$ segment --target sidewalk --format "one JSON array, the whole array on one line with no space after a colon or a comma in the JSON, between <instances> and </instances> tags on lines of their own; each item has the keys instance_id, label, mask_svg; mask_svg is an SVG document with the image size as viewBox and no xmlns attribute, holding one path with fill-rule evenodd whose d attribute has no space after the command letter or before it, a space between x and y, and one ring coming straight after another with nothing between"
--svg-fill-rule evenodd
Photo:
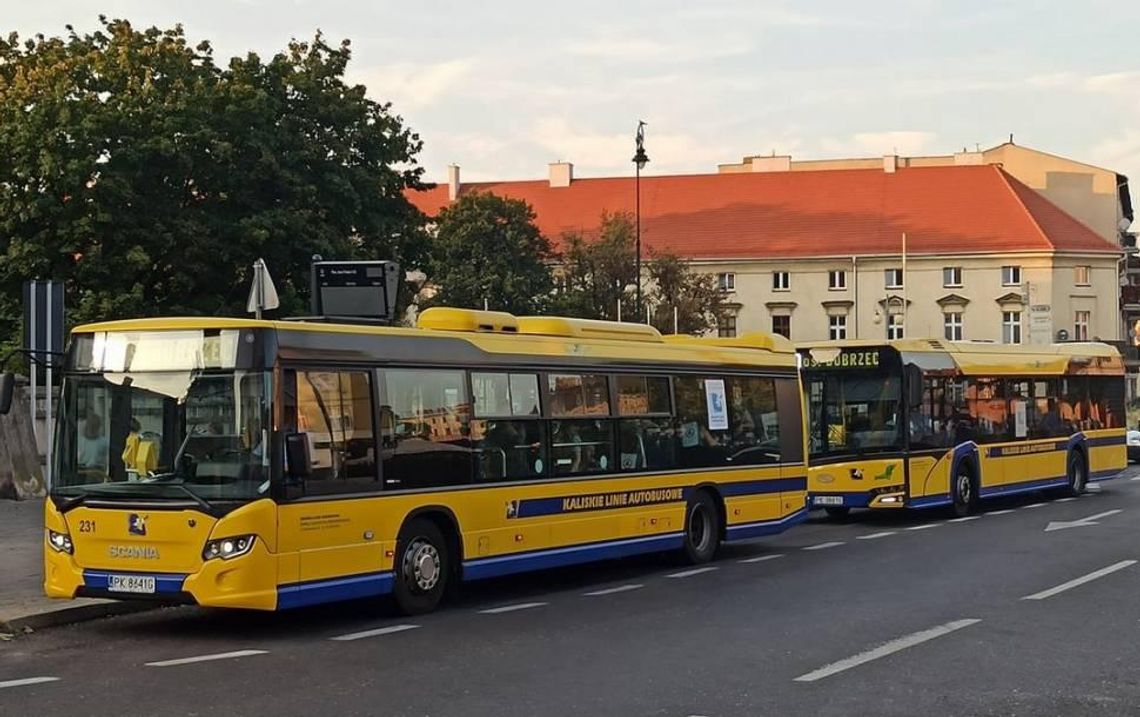
<instances>
[{"instance_id":1,"label":"sidewalk","mask_svg":"<svg viewBox=\"0 0 1140 717\"><path fill-rule=\"evenodd\" d=\"M44 537L43 520L43 498L23 501L0 500L0 632L14 632L26 628L38 628L138 610L139 604L92 599L67 600L53 600L43 596L42 571Z\"/></svg>"}]
</instances>

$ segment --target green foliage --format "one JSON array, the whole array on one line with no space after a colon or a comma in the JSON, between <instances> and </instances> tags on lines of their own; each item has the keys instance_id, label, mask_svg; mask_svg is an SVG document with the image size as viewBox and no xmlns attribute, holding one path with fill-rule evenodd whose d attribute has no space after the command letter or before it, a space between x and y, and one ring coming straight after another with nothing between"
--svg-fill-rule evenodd
<instances>
[{"instance_id":1,"label":"green foliage","mask_svg":"<svg viewBox=\"0 0 1140 717\"><path fill-rule=\"evenodd\" d=\"M661 253L654 255L648 263L647 272L651 287L648 295L651 323L663 333L673 333L676 306L676 332L684 334L701 334L715 330L718 322L725 313L724 296L718 287L716 276L712 274L694 272L686 261L673 254Z\"/></svg>"},{"instance_id":2,"label":"green foliage","mask_svg":"<svg viewBox=\"0 0 1140 717\"><path fill-rule=\"evenodd\" d=\"M463 196L439 214L435 238L431 241L428 280L439 287L439 292L430 300L430 304L482 309L485 301L490 308L522 315L543 312L553 287L550 263L552 256L550 244L534 223L535 213L525 201L505 198L486 193L471 193Z\"/></svg>"},{"instance_id":3,"label":"green foliage","mask_svg":"<svg viewBox=\"0 0 1140 717\"><path fill-rule=\"evenodd\" d=\"M619 300L622 306L623 319L632 320L635 309L635 292L631 287L636 286L637 279L634 223L632 216L627 213L603 213L598 238L588 238L579 233L563 234L562 266L559 284L561 289L554 299L554 312L574 317L616 320Z\"/></svg>"},{"instance_id":4,"label":"green foliage","mask_svg":"<svg viewBox=\"0 0 1140 717\"><path fill-rule=\"evenodd\" d=\"M307 311L308 266L313 253L329 258L391 258L415 266L423 243L422 216L403 196L404 188L420 186L421 169L414 162L422 143L389 108L366 97L364 87L347 85L342 78L351 55L347 41L334 48L318 34L312 42L291 42L285 51L265 61L253 53L218 67L208 42L191 45L181 28L135 30L127 21L101 18L102 28L92 34L21 40L14 34L0 40L0 216L0 336L16 337L22 281L33 278L65 280L70 322L165 314L243 314L255 258L265 257L281 296L283 314Z\"/></svg>"}]
</instances>

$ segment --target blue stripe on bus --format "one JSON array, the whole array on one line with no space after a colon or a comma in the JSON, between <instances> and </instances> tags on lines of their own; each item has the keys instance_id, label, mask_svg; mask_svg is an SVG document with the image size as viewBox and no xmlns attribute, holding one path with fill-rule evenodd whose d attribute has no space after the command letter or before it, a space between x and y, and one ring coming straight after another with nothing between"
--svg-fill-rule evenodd
<instances>
[{"instance_id":1,"label":"blue stripe on bus","mask_svg":"<svg viewBox=\"0 0 1140 717\"><path fill-rule=\"evenodd\" d=\"M1068 482L1068 476L1061 476L1043 479L984 488L980 489L980 497L986 498L1035 491L1053 487L1066 486Z\"/></svg>"},{"instance_id":2,"label":"blue stripe on bus","mask_svg":"<svg viewBox=\"0 0 1140 717\"><path fill-rule=\"evenodd\" d=\"M520 500L509 509L508 518L525 518L601 510L612 510L670 503L679 503L688 500L694 490L692 486L671 486L662 488L645 488ZM720 483L715 486L725 497L766 494L807 490L807 476L798 476L789 478Z\"/></svg>"},{"instance_id":3,"label":"blue stripe on bus","mask_svg":"<svg viewBox=\"0 0 1140 717\"><path fill-rule=\"evenodd\" d=\"M1101 471L1090 473L1089 481L1097 482L1117 478L1122 473L1123 469L1112 469Z\"/></svg>"},{"instance_id":4,"label":"blue stripe on bus","mask_svg":"<svg viewBox=\"0 0 1140 717\"><path fill-rule=\"evenodd\" d=\"M808 516L808 508L803 508L778 520L763 521L727 526L726 532L729 540L737 540L775 534L781 532L787 527L804 521Z\"/></svg>"},{"instance_id":5,"label":"blue stripe on bus","mask_svg":"<svg viewBox=\"0 0 1140 717\"><path fill-rule=\"evenodd\" d=\"M927 496L913 499L907 503L907 507L919 509L947 505L952 504L952 499L948 493L946 494Z\"/></svg>"},{"instance_id":6,"label":"blue stripe on bus","mask_svg":"<svg viewBox=\"0 0 1140 717\"><path fill-rule=\"evenodd\" d=\"M799 477L718 484L717 487L721 494L726 497L734 496L767 494L781 492L804 491L807 487L807 480L804 475Z\"/></svg>"},{"instance_id":7,"label":"blue stripe on bus","mask_svg":"<svg viewBox=\"0 0 1140 717\"><path fill-rule=\"evenodd\" d=\"M677 549L683 546L683 534L679 532L635 538L577 545L567 547L476 559L463 562L463 577L468 580L476 580L524 572L629 556L644 553Z\"/></svg>"},{"instance_id":8,"label":"blue stripe on bus","mask_svg":"<svg viewBox=\"0 0 1140 717\"><path fill-rule=\"evenodd\" d=\"M133 571L105 571L83 570L84 587L100 590L110 590L110 576L155 577L157 594L181 593L187 574L152 573Z\"/></svg>"},{"instance_id":9,"label":"blue stripe on bus","mask_svg":"<svg viewBox=\"0 0 1140 717\"><path fill-rule=\"evenodd\" d=\"M1120 435L1118 436L1106 436L1090 438L1085 439L1086 445L1090 447L1117 446L1120 445L1126 445L1126 435Z\"/></svg>"},{"instance_id":10,"label":"blue stripe on bus","mask_svg":"<svg viewBox=\"0 0 1140 717\"><path fill-rule=\"evenodd\" d=\"M277 608L282 609L302 607L327 602L377 596L392 592L394 577L393 572L376 572L331 579L309 581L278 586L278 595Z\"/></svg>"}]
</instances>

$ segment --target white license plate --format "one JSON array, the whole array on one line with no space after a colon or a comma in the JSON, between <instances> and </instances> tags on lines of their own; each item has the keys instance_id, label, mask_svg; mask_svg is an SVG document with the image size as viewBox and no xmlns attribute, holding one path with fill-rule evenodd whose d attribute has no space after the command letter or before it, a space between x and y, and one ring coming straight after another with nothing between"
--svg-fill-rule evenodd
<instances>
[{"instance_id":1,"label":"white license plate","mask_svg":"<svg viewBox=\"0 0 1140 717\"><path fill-rule=\"evenodd\" d=\"M814 496L813 501L814 505L823 506L843 506L843 496Z\"/></svg>"},{"instance_id":2,"label":"white license plate","mask_svg":"<svg viewBox=\"0 0 1140 717\"><path fill-rule=\"evenodd\" d=\"M156 577L148 576L116 575L111 575L108 579L108 590L112 592L150 594L156 593Z\"/></svg>"}]
</instances>

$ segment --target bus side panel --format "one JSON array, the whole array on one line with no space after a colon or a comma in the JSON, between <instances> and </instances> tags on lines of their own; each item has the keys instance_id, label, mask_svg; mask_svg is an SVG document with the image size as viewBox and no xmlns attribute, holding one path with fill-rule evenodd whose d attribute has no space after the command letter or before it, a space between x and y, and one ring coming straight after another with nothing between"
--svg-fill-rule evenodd
<instances>
[{"instance_id":1,"label":"bus side panel","mask_svg":"<svg viewBox=\"0 0 1140 717\"><path fill-rule=\"evenodd\" d=\"M949 454L940 457L930 456L917 456L909 458L909 477L908 494L911 499L930 497L944 497L949 494L950 486L949 477L950 465Z\"/></svg>"},{"instance_id":2,"label":"bus side panel","mask_svg":"<svg viewBox=\"0 0 1140 717\"><path fill-rule=\"evenodd\" d=\"M992 444L979 446L977 454L978 464L978 482L980 492L983 496L988 488L999 488L1005 482L1005 463L1000 455L1002 447Z\"/></svg>"},{"instance_id":3,"label":"bus side panel","mask_svg":"<svg viewBox=\"0 0 1140 717\"><path fill-rule=\"evenodd\" d=\"M1086 431L1086 445L1088 450L1089 468L1089 480L1102 480L1114 477L1127 467L1127 451L1124 428Z\"/></svg>"}]
</instances>

